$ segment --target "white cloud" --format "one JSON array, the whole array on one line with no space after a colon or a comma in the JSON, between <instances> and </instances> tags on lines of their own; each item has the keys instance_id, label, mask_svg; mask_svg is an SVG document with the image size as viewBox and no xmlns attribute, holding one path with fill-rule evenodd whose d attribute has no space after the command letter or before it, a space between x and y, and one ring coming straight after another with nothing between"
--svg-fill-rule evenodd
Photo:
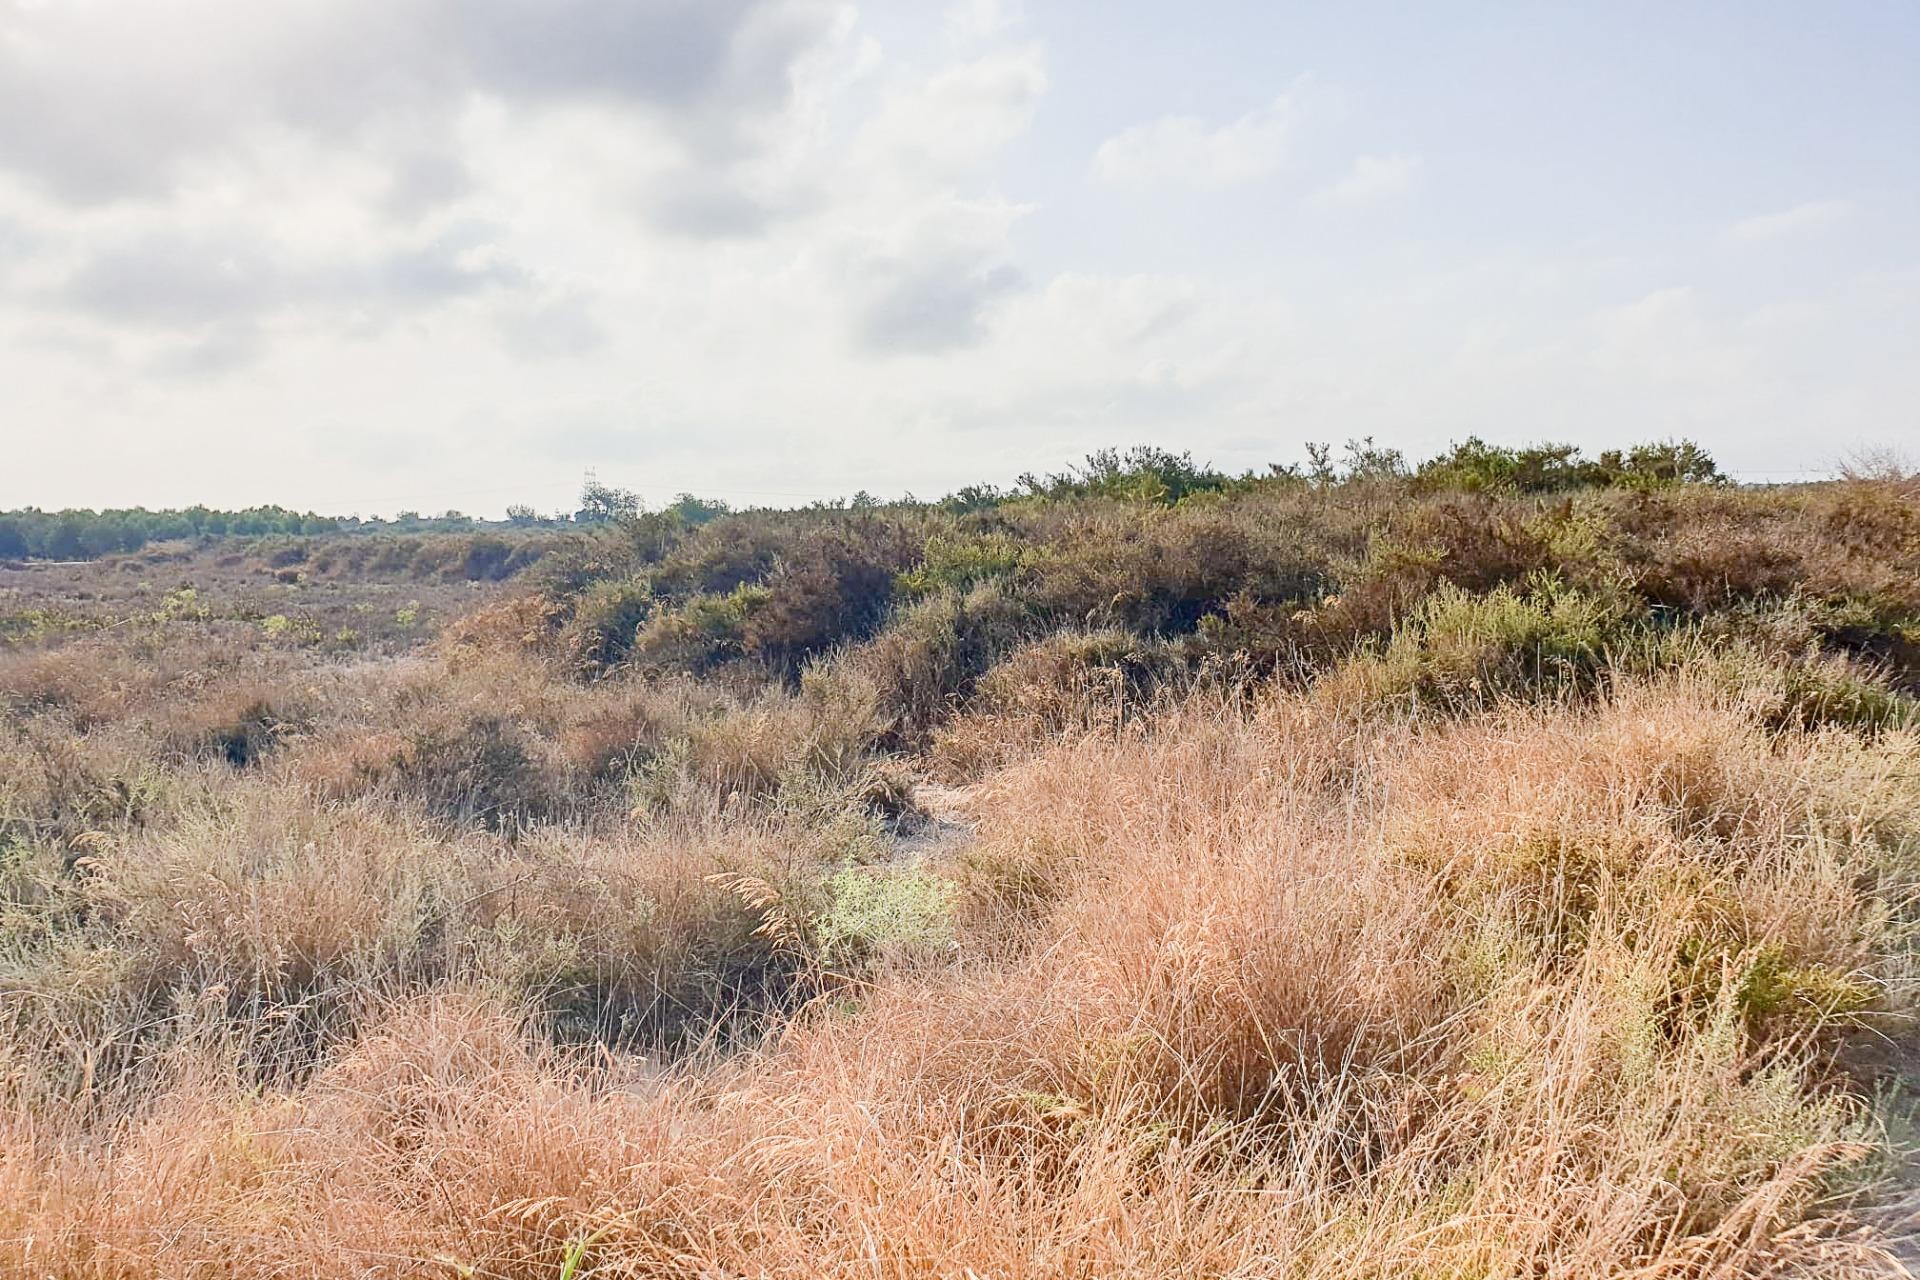
<instances>
[{"instance_id":1,"label":"white cloud","mask_svg":"<svg viewBox=\"0 0 1920 1280\"><path fill-rule=\"evenodd\" d=\"M494 339L526 361L579 355L619 344L612 299L639 290L647 308L677 307L682 332L700 333L704 314L741 328L776 279L795 285L795 323L869 353L952 351L981 341L996 303L1025 285L1007 242L1022 207L998 195L984 174L995 155L1027 128L1048 76L1039 47L982 44L1013 21L1004 8L968 9L972 46L929 68L887 61L871 40L857 38L851 10L797 0L718 0L697 5L566 0L574 20L549 33L529 0L489 0L457 22L444 0L343 0L336 9L290 0L290 25L312 56L241 0L155 0L189 36L231 18L236 37L192 44L186 69L136 61L96 0L78 0L55 19L0 3L0 71L34 72L0 93L34 97L39 114L75 115L97 51L127 74L91 118L68 122L78 159L23 149L29 131L0 124L0 215L6 243L52 238L33 287L0 302L31 327L85 320L133 361L163 358L183 374L265 360L275 347L328 334L362 337L457 305L489 315ZM423 108L394 123L337 85L293 101L241 52L268 68L322 79L392 62ZM169 118L165 100L192 95L194 77L218 86L226 117L267 122L257 133L189 111ZM112 140L151 126L151 145L122 166ZM367 49L341 50L343 35L357 28Z\"/></svg>"},{"instance_id":2,"label":"white cloud","mask_svg":"<svg viewBox=\"0 0 1920 1280\"><path fill-rule=\"evenodd\" d=\"M1092 170L1101 181L1118 185L1174 183L1203 186L1224 186L1272 175L1288 161L1312 82L1302 79L1272 102L1223 125L1215 126L1195 115L1174 115L1128 129L1104 141L1095 152Z\"/></svg>"},{"instance_id":3,"label":"white cloud","mask_svg":"<svg viewBox=\"0 0 1920 1280\"><path fill-rule=\"evenodd\" d=\"M1332 129L1338 97L1308 81L1241 118L1164 117L1178 84L1090 84L1084 62L1064 74L1041 42L1099 22L1054 8L1029 24L1009 5L895 6L862 18L835 0L185 0L0 0L0 503L277 502L339 510L562 504L588 465L659 498L683 488L759 502L868 490L930 494L1137 439L1165 442L1234 466L1298 458L1298 441L1372 434L1415 453L1471 432L1576 438L1589 445L1689 430L1749 449L1835 426L1870 435L1920 396L1907 349L1916 293L1906 245L1864 243L1866 255L1815 282L1767 272L1774 254L1685 263L1692 290L1663 294L1682 253L1613 238L1478 259L1506 193L1480 186L1487 209L1440 210L1417 244L1367 245L1261 190L1185 210L1120 196L1104 182L1221 187L1291 170L1285 193L1344 210L1419 184L1418 160ZM1088 173L1084 121L1119 92L1139 127L1109 140ZM1393 110L1370 85L1367 119ZM1268 50L1245 73L1270 75Z\"/></svg>"},{"instance_id":4,"label":"white cloud","mask_svg":"<svg viewBox=\"0 0 1920 1280\"><path fill-rule=\"evenodd\" d=\"M510 349L526 358L579 357L600 350L608 341L607 329L596 313L589 298L581 293L569 292L545 297L515 298L498 309L496 322Z\"/></svg>"},{"instance_id":5,"label":"white cloud","mask_svg":"<svg viewBox=\"0 0 1920 1280\"><path fill-rule=\"evenodd\" d=\"M1404 195L1414 187L1424 165L1418 156L1401 153L1383 155L1360 155L1349 171L1337 180L1314 191L1309 197L1309 202L1321 208L1356 210Z\"/></svg>"},{"instance_id":6,"label":"white cloud","mask_svg":"<svg viewBox=\"0 0 1920 1280\"><path fill-rule=\"evenodd\" d=\"M716 154L752 148L755 128L787 100L789 67L834 26L836 9L817 0L704 0L701 4L565 0L287 0L267 6L234 0L157 0L135 5L99 0L42 4L15 0L0 6L0 162L35 177L66 201L91 202L163 194L190 178L199 163L268 148L282 131L383 151L398 132L432 156L450 146L447 125L476 94L535 108L584 102L637 111L682 142ZM440 159L430 189L457 186L457 172ZM416 195L418 174L401 174L403 194Z\"/></svg>"},{"instance_id":7,"label":"white cloud","mask_svg":"<svg viewBox=\"0 0 1920 1280\"><path fill-rule=\"evenodd\" d=\"M493 287L515 287L523 282L525 273L490 244L488 228L472 225L426 241L367 254L336 255L322 262L301 262L280 246L243 229L216 235L155 231L105 246L90 256L58 286L51 301L108 322L176 328L251 321L290 309L316 310L390 304L404 310Z\"/></svg>"},{"instance_id":8,"label":"white cloud","mask_svg":"<svg viewBox=\"0 0 1920 1280\"><path fill-rule=\"evenodd\" d=\"M1851 206L1845 201L1830 200L1805 203L1783 211L1741 219L1728 228L1727 234L1733 241L1749 244L1771 241L1832 225L1850 215Z\"/></svg>"},{"instance_id":9,"label":"white cloud","mask_svg":"<svg viewBox=\"0 0 1920 1280\"><path fill-rule=\"evenodd\" d=\"M852 331L861 348L878 353L940 353L975 345L984 337L990 307L1022 286L1025 278L1005 253L1009 230L1024 209L1000 200L968 201L948 197L931 199L918 210L902 211L883 225L872 226L863 240L850 244L846 277L853 282L857 303Z\"/></svg>"},{"instance_id":10,"label":"white cloud","mask_svg":"<svg viewBox=\"0 0 1920 1280\"><path fill-rule=\"evenodd\" d=\"M1021 0L958 0L948 6L943 16L944 37L953 45L964 46L994 37L1019 23L1023 17Z\"/></svg>"},{"instance_id":11,"label":"white cloud","mask_svg":"<svg viewBox=\"0 0 1920 1280\"><path fill-rule=\"evenodd\" d=\"M918 83L896 90L852 141L853 161L889 176L919 170L947 179L975 173L1027 127L1048 83L1043 53L1036 45L999 50L940 71Z\"/></svg>"},{"instance_id":12,"label":"white cloud","mask_svg":"<svg viewBox=\"0 0 1920 1280\"><path fill-rule=\"evenodd\" d=\"M583 461L657 460L685 488L795 488L763 475L851 476L874 457L880 397L914 398L933 363L958 362L987 377L1002 320L1033 283L1012 252L1011 229L1029 208L999 190L995 157L1028 128L1048 79L1041 48L1006 38L1008 11L980 12L965 47L934 44L925 64L885 54L845 7L779 0L565 0L601 26L637 13L676 27L671 67L595 53L594 40L635 41L603 29L542 36L530 0L491 0L452 49L436 44L451 0L289 0L287 37L243 0L155 0L187 29L169 36L184 62L139 61L98 0L75 0L53 20L0 0L0 98L58 122L74 154L32 138L18 115L0 118L0 375L11 391L7 420L74 424L6 475L0 506L20 501L288 501L339 508L457 503L499 481L504 456L526 487L490 505L575 483ZM446 487L443 495L355 478L372 462ZM790 423L835 424L845 441L783 441ZM236 447L234 431L251 422L275 448ZM167 23L135 17L156 49ZM355 430L371 443L359 450L328 446ZM273 83L279 73L310 78L299 93ZM373 50L337 51L347 32Z\"/></svg>"}]
</instances>

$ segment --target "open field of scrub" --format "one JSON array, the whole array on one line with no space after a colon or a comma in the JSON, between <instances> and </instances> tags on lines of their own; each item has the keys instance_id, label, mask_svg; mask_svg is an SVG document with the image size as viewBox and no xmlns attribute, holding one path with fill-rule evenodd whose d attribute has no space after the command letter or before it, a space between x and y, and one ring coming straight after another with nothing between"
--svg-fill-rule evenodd
<instances>
[{"instance_id":1,"label":"open field of scrub","mask_svg":"<svg viewBox=\"0 0 1920 1280\"><path fill-rule=\"evenodd\" d=\"M1907 1245L1920 871L1920 485L1892 473L1773 491L1723 485L1698 453L1660 448L1597 460L1469 447L1416 471L1369 448L1306 472L1228 478L1154 451L1097 457L1075 473L937 502L628 519L538 538L512 569L321 568L339 543L304 539L300 564L221 564L210 549L12 571L5 611L83 620L7 630L0 655L0 1271L25 1276L1745 1277L1895 1275Z\"/></svg>"},{"instance_id":2,"label":"open field of scrub","mask_svg":"<svg viewBox=\"0 0 1920 1280\"><path fill-rule=\"evenodd\" d=\"M543 536L360 536L210 540L155 545L139 553L90 561L56 562L0 559L0 643L34 642L55 636L126 627L151 629L173 623L218 624L230 630L259 629L270 639L293 645L326 647L337 651L406 648L433 636L444 622L473 608L493 584L519 574L561 539Z\"/></svg>"}]
</instances>

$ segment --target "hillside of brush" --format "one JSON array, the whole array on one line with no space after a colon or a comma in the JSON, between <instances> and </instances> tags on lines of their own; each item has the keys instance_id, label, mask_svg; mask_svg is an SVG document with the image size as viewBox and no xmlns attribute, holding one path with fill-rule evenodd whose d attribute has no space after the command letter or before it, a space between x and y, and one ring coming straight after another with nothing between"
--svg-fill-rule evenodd
<instances>
[{"instance_id":1,"label":"hillside of brush","mask_svg":"<svg viewBox=\"0 0 1920 1280\"><path fill-rule=\"evenodd\" d=\"M1691 446L1503 451L1471 442L1416 469L1369 445L1265 475L1226 476L1157 450L1098 454L1071 472L925 503L857 501L793 511L668 510L516 535L328 535L153 544L132 555L0 567L0 1275L71 1277L1712 1277L1896 1275L1912 1255L1920 888L1920 481L1891 469L1783 489L1731 485Z\"/></svg>"}]
</instances>

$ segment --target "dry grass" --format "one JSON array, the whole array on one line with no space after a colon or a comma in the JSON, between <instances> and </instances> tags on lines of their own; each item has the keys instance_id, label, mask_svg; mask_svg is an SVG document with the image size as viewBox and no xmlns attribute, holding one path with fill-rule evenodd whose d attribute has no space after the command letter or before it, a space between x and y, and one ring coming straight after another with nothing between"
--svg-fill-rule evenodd
<instances>
[{"instance_id":1,"label":"dry grass","mask_svg":"<svg viewBox=\"0 0 1920 1280\"><path fill-rule=\"evenodd\" d=\"M1906 1187L1920 877L1920 727L1911 697L1913 498L1906 481L1877 475L1809 492L1594 493L1560 504L1278 485L1183 508L1041 502L968 525L920 512L869 555L826 513L715 524L644 563L582 568L573 587L496 603L406 653L296 640L155 595L144 568L114 601L123 621L0 643L0 1274L82 1280L228 1276L575 1276L1708 1278L1894 1275L1886 1204ZM675 672L614 654L665 601L741 652ZM774 571L796 528L838 557ZM904 536L931 531L939 550L894 582ZM911 792L930 776L967 783L926 817ZM901 591L889 626L835 610ZM234 567L248 592L305 591ZM588 632L613 646L583 667Z\"/></svg>"},{"instance_id":2,"label":"dry grass","mask_svg":"<svg viewBox=\"0 0 1920 1280\"><path fill-rule=\"evenodd\" d=\"M12 1113L0 1181L8 1264L23 1275L554 1275L577 1241L594 1275L1857 1275L1885 1265L1848 1207L1884 1173L1883 1141L1851 1054L1867 1028L1896 1029L1911 1000L1908 919L1920 754L1906 735L1775 734L1719 687L1684 675L1631 685L1590 709L1515 707L1452 723L1353 719L1289 694L1240 705L1201 695L1120 729L1064 742L992 776L974 797L980 841L955 867L958 951L817 1000L764 1047L669 1065L551 1047L474 954L368 1013L307 1074L260 1089L236 1073L233 1044L210 1032L179 1042L138 1103L83 1124L49 1105ZM96 902L120 904L118 937L132 955L212 974L309 972L406 944L433 875L502 887L475 920L564 934L605 961L654 954L665 973L688 965L659 939L712 937L716 901L684 833L641 857L619 841L577 852L564 840L428 855L412 835L347 816L321 841L265 801L221 836L191 828L115 855L99 873Z\"/></svg>"}]
</instances>

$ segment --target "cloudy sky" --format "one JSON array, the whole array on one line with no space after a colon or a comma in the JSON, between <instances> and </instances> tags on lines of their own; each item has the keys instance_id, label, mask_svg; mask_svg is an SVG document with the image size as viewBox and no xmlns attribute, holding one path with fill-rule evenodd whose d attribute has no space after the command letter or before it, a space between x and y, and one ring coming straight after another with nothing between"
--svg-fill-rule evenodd
<instances>
[{"instance_id":1,"label":"cloudy sky","mask_svg":"<svg viewBox=\"0 0 1920 1280\"><path fill-rule=\"evenodd\" d=\"M587 467L658 502L684 490L767 504L867 490L935 496L965 483L1060 465L1099 445L1155 441L1234 469L1300 458L1302 441L1369 435L1418 455L1462 436L1604 444L1688 434L1755 479L1822 470L1853 449L1920 444L1920 15L1912 1L1341 5L1232 0L497 0L0 0L0 506L277 502L341 513L569 505Z\"/></svg>"}]
</instances>

